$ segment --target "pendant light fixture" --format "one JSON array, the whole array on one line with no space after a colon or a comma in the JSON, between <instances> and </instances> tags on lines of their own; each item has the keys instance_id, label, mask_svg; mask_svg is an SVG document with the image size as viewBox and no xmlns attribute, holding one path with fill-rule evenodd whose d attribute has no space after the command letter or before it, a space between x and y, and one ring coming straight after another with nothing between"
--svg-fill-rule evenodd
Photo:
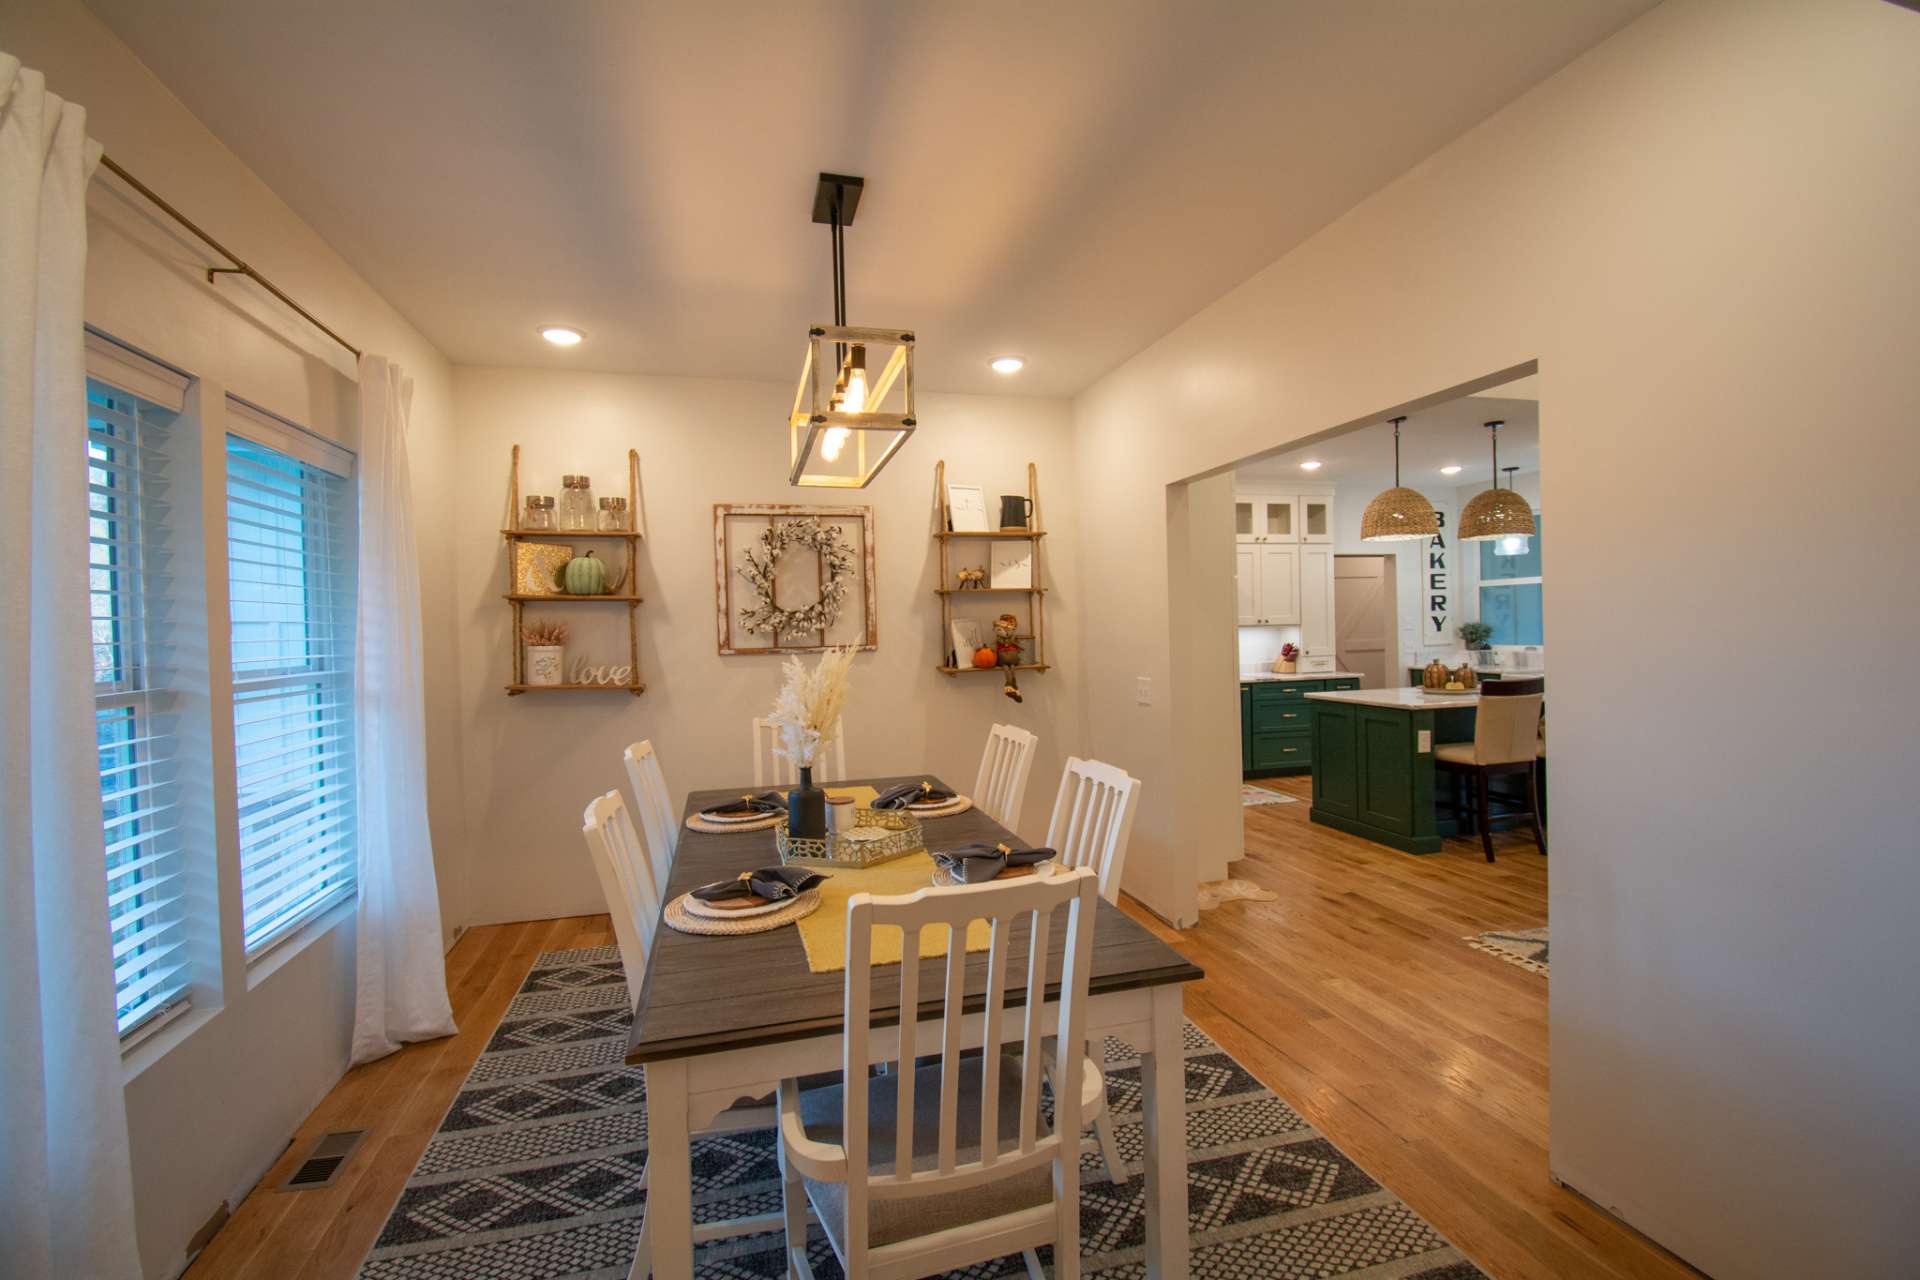
<instances>
[{"instance_id":1,"label":"pendant light fixture","mask_svg":"<svg viewBox=\"0 0 1920 1280\"><path fill-rule=\"evenodd\" d=\"M1377 542L1412 540L1432 537L1440 531L1438 515L1430 500L1415 490L1400 485L1400 427L1407 419L1403 416L1391 419L1394 430L1394 486L1382 492L1371 500L1364 511L1361 524L1362 541Z\"/></svg>"},{"instance_id":2,"label":"pendant light fixture","mask_svg":"<svg viewBox=\"0 0 1920 1280\"><path fill-rule=\"evenodd\" d=\"M821 173L814 198L812 221L831 227L834 324L813 326L789 421L790 485L805 487L865 488L915 430L913 374L914 334L904 330L848 327L846 321L844 230L853 220L865 182L859 177ZM870 348L890 352L877 377L869 378L868 361ZM882 411L896 384L902 389L900 411Z\"/></svg>"},{"instance_id":3,"label":"pendant light fixture","mask_svg":"<svg viewBox=\"0 0 1920 1280\"><path fill-rule=\"evenodd\" d=\"M1525 556L1530 548L1530 538L1528 534L1504 534L1495 541L1496 554L1505 557ZM1521 468L1509 465L1500 469L1507 475L1506 488L1510 491L1514 490L1513 474Z\"/></svg>"},{"instance_id":4,"label":"pendant light fixture","mask_svg":"<svg viewBox=\"0 0 1920 1280\"><path fill-rule=\"evenodd\" d=\"M1457 534L1461 540L1486 541L1517 534L1531 536L1537 531L1530 503L1511 489L1501 489L1499 485L1498 430L1504 425L1503 421L1495 420L1484 423L1490 434L1493 464L1493 487L1474 496L1462 510Z\"/></svg>"}]
</instances>

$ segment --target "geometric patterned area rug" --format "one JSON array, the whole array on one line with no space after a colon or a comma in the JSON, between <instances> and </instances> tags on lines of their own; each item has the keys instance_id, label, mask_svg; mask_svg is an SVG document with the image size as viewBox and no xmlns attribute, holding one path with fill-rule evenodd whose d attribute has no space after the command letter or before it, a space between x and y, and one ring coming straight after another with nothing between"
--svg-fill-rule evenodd
<instances>
[{"instance_id":1,"label":"geometric patterned area rug","mask_svg":"<svg viewBox=\"0 0 1920 1280\"><path fill-rule=\"evenodd\" d=\"M421 1158L359 1273L363 1280L482 1280L560 1277L624 1280L647 1196L638 1185L645 1161L644 1070L621 1064L629 1016L618 951L610 947L541 954ZM1184 1031L1192 1275L1222 1280L1341 1276L1358 1280L1480 1280L1482 1273L1425 1222L1377 1183L1190 1023ZM1082 1248L1088 1280L1135 1280L1143 1274L1141 1080L1134 1050L1111 1039L1105 1044L1109 1103L1130 1182L1115 1188L1094 1151L1083 1161ZM710 1220L778 1210L780 1192L773 1131L769 1129L696 1139L692 1159L696 1219ZM779 1232L698 1245L697 1280L777 1280L786 1274ZM1018 1257L953 1272L951 1280L997 1280L1026 1274ZM822 1280L842 1274L817 1226L808 1252Z\"/></svg>"},{"instance_id":2,"label":"geometric patterned area rug","mask_svg":"<svg viewBox=\"0 0 1920 1280\"><path fill-rule=\"evenodd\" d=\"M1243 805L1248 807L1264 805L1293 804L1298 802L1297 798L1254 785L1243 783L1241 787L1241 797Z\"/></svg>"},{"instance_id":3,"label":"geometric patterned area rug","mask_svg":"<svg viewBox=\"0 0 1920 1280\"><path fill-rule=\"evenodd\" d=\"M1549 974L1549 953L1548 928L1488 932L1464 939L1469 946L1495 956L1515 966L1543 975Z\"/></svg>"}]
</instances>

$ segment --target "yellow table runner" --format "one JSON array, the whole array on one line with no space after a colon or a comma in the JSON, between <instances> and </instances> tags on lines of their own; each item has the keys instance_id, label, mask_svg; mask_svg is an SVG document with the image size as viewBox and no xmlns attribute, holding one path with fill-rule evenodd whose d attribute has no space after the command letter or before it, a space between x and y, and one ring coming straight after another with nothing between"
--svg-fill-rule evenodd
<instances>
[{"instance_id":1,"label":"yellow table runner","mask_svg":"<svg viewBox=\"0 0 1920 1280\"><path fill-rule=\"evenodd\" d=\"M935 863L929 853L922 851L863 870L835 870L820 888L822 899L819 909L797 922L810 971L815 973L842 972L847 966L846 939L847 902L855 893L865 892L877 895L905 894L931 885ZM898 964L902 958L904 930L891 926L874 929L871 956L874 964ZM947 955L947 929L937 925L920 931L919 953L922 958L937 958ZM991 944L991 930L986 920L975 920L968 926L965 949L969 952L985 952Z\"/></svg>"}]
</instances>

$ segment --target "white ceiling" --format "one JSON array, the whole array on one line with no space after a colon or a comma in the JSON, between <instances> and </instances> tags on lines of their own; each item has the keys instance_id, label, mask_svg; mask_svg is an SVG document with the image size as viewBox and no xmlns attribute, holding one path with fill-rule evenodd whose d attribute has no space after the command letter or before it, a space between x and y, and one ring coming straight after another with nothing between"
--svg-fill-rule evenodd
<instances>
[{"instance_id":1,"label":"white ceiling","mask_svg":"<svg viewBox=\"0 0 1920 1280\"><path fill-rule=\"evenodd\" d=\"M831 318L827 231L808 220L817 171L863 174L869 186L847 240L850 323L914 328L927 389L1072 394L1644 10L1653 0L1344 0L982 0L975 2L527 3L523 0L329 0L321 5L229 0L89 0L91 7L206 124L456 362L787 379L798 375L806 325ZM563 353L535 335L546 322L582 327L589 341ZM1025 354L1028 371L1008 380L985 369L1003 351Z\"/></svg>"},{"instance_id":2,"label":"white ceiling","mask_svg":"<svg viewBox=\"0 0 1920 1280\"><path fill-rule=\"evenodd\" d=\"M1487 420L1501 420L1505 424L1499 431L1500 467L1517 466L1522 474L1539 471L1539 404L1538 399L1473 395L1408 415L1401 436L1401 483L1429 492L1461 485L1487 488L1492 466ZM1368 498L1393 483L1392 427L1385 421L1235 469L1236 478L1243 482L1291 482L1303 479L1330 482ZM1529 393L1533 379L1496 389ZM1319 460L1322 466L1312 473L1300 470L1300 461ZM1441 474L1440 467L1459 464L1463 470L1451 477Z\"/></svg>"}]
</instances>

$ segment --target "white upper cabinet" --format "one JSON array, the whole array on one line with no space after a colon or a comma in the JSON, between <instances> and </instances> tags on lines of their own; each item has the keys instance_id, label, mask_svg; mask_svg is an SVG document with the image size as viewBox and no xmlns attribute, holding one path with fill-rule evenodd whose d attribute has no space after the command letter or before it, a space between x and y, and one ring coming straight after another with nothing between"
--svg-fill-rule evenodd
<instances>
[{"instance_id":1,"label":"white upper cabinet","mask_svg":"<svg viewBox=\"0 0 1920 1280\"><path fill-rule=\"evenodd\" d=\"M1238 495L1235 501L1235 519L1236 541L1245 544L1270 543L1296 543L1300 540L1299 499L1290 496Z\"/></svg>"},{"instance_id":2,"label":"white upper cabinet","mask_svg":"<svg viewBox=\"0 0 1920 1280\"><path fill-rule=\"evenodd\" d=\"M1332 657L1336 648L1333 618L1334 594L1334 557L1331 545L1310 545L1300 547L1299 602L1300 648L1308 659L1327 657L1326 669L1333 670ZM1305 665L1302 670L1322 669L1315 665Z\"/></svg>"},{"instance_id":3,"label":"white upper cabinet","mask_svg":"<svg viewBox=\"0 0 1920 1280\"><path fill-rule=\"evenodd\" d=\"M1305 496L1299 499L1299 519L1300 539L1303 543L1331 545L1333 541L1332 522L1332 498L1327 496Z\"/></svg>"},{"instance_id":4,"label":"white upper cabinet","mask_svg":"<svg viewBox=\"0 0 1920 1280\"><path fill-rule=\"evenodd\" d=\"M1254 548L1256 556L1257 612L1259 625L1297 625L1300 621L1299 602L1300 546L1291 543L1260 544Z\"/></svg>"},{"instance_id":5,"label":"white upper cabinet","mask_svg":"<svg viewBox=\"0 0 1920 1280\"><path fill-rule=\"evenodd\" d=\"M1257 549L1250 544L1236 547L1236 568L1237 620L1239 625L1258 625L1260 621L1259 614L1259 583L1257 567Z\"/></svg>"}]
</instances>

